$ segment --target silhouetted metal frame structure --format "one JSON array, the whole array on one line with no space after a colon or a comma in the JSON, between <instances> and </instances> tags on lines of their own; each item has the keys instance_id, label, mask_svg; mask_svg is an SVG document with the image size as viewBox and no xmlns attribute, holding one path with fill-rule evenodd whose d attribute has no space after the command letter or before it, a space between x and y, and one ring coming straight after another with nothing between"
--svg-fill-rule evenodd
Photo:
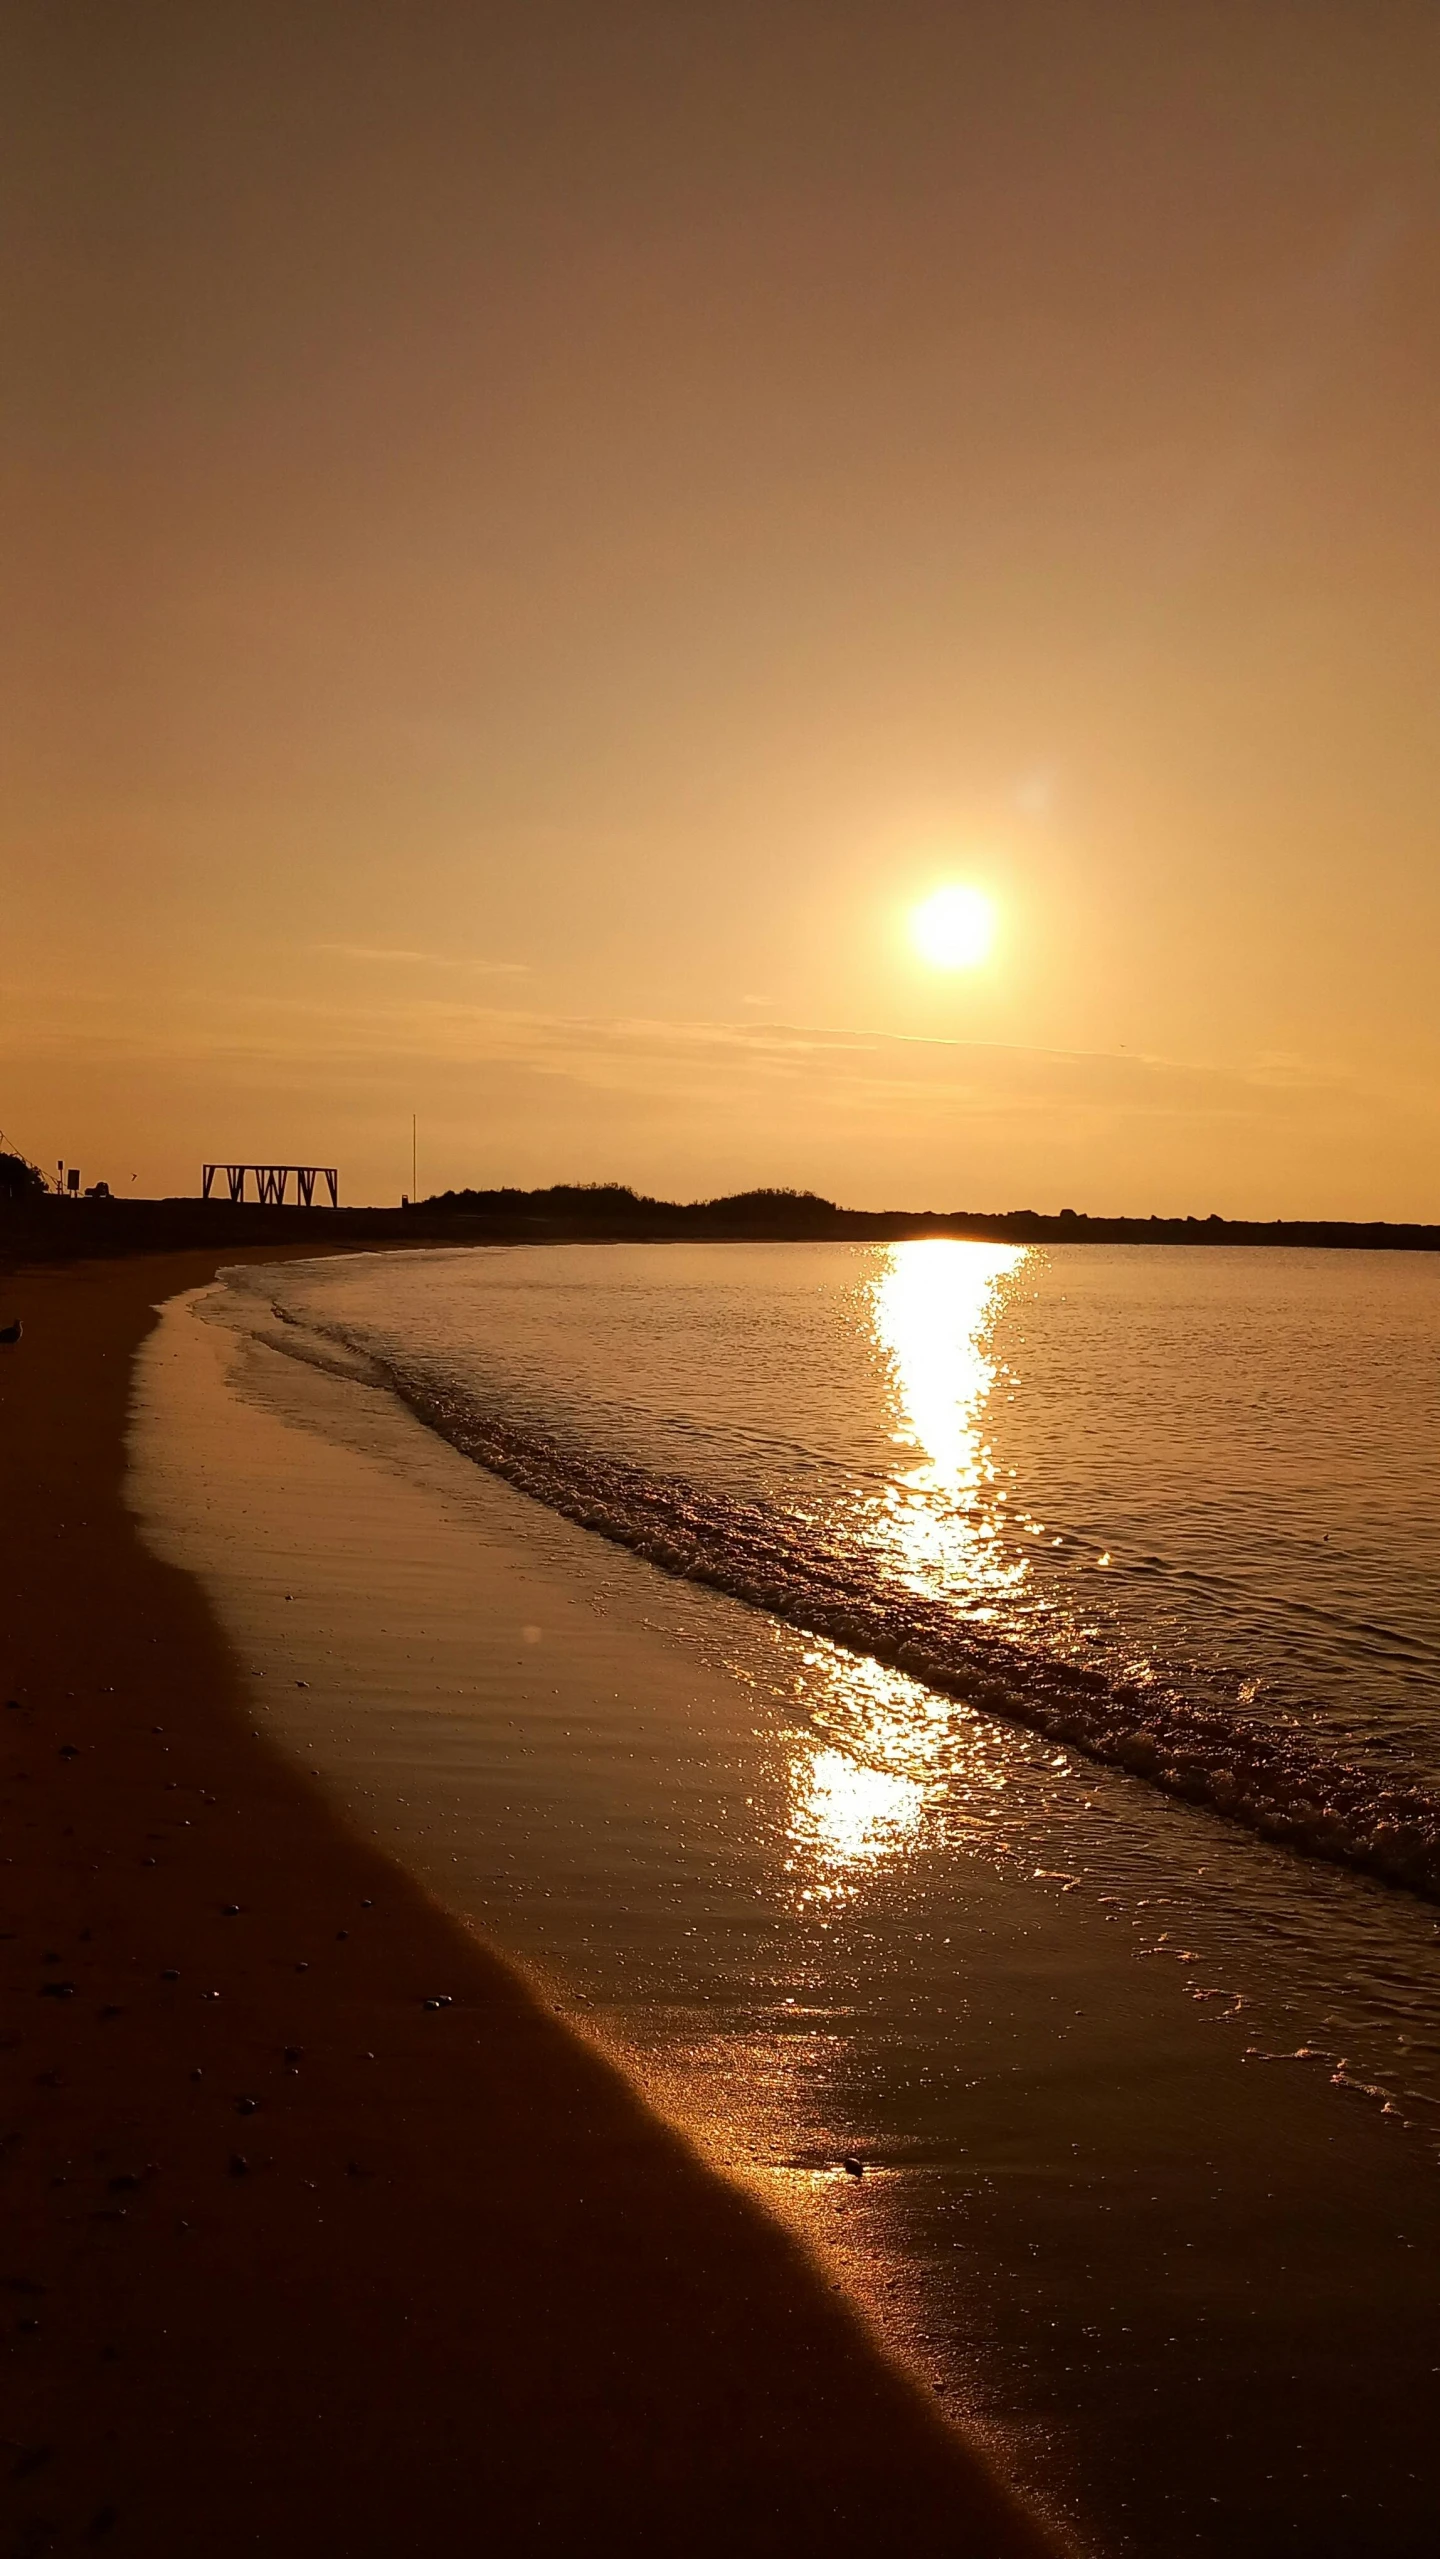
<instances>
[{"instance_id":1,"label":"silhouetted metal frame structure","mask_svg":"<svg viewBox=\"0 0 1440 2559\"><path fill-rule=\"evenodd\" d=\"M313 1207L316 1184L323 1181L332 1208L338 1207L338 1171L336 1167L291 1165L206 1163L202 1168L202 1197L208 1200L214 1195L217 1177L223 1177L229 1202L236 1205L244 1201L246 1175L254 1175L258 1202L263 1205L284 1206L289 1177L295 1177L298 1205Z\"/></svg>"}]
</instances>

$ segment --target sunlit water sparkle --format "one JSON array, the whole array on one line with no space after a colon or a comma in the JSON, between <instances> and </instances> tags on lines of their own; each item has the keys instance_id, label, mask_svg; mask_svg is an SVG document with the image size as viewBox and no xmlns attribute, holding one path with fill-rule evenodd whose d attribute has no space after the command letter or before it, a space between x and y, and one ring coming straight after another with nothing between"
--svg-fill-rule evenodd
<instances>
[{"instance_id":1,"label":"sunlit water sparkle","mask_svg":"<svg viewBox=\"0 0 1440 2559\"><path fill-rule=\"evenodd\" d=\"M292 1354L359 1350L432 1428L524 1491L674 1573L711 1584L1286 1843L1440 1896L1440 1667L1423 1567L1438 1558L1409 1508L1437 1471L1418 1416L1436 1403L1426 1265L1418 1286L1407 1256L1345 1256L1351 1299L1335 1302L1322 1255L1086 1253L1069 1258L937 1238L883 1249L731 1248L567 1248L552 1253L380 1258L266 1284ZM1356 1402L1357 1441L1317 1445L1309 1336L1324 1317L1339 1327L1322 1431ZM1355 1502L1355 1459L1371 1502L1380 1482L1369 1442L1400 1441L1382 1523ZM1408 1348L1416 1362L1401 1403L1386 1364ZM1317 1502L1335 1526L1316 1534Z\"/></svg>"}]
</instances>

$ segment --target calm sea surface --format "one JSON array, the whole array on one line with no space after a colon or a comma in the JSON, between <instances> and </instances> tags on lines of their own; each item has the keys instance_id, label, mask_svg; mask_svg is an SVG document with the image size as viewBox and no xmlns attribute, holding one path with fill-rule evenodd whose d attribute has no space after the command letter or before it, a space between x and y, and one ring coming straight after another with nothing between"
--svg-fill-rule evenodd
<instances>
[{"instance_id":1,"label":"calm sea surface","mask_svg":"<svg viewBox=\"0 0 1440 2559\"><path fill-rule=\"evenodd\" d=\"M1428 2449L1440 2344L1433 2308L1440 2223L1437 1952L1440 1810L1440 1262L1425 1256L1105 1248L1033 1251L931 1239L897 1246L569 1247L359 1256L243 1270L166 1320L141 1381L135 1496L159 1541L208 1577L279 1726L435 1886L531 1963L719 2155L827 2246L897 2343L1101 2549L1428 2551L1440 2520Z\"/></svg>"},{"instance_id":2,"label":"calm sea surface","mask_svg":"<svg viewBox=\"0 0 1440 2559\"><path fill-rule=\"evenodd\" d=\"M1034 1664L1080 1658L1119 1675L1222 1698L1307 1731L1379 1770L1440 1783L1440 1259L1406 1255L1114 1248L1043 1252L937 1239L895 1247L585 1247L348 1261L261 1283L292 1319L376 1352L397 1374L430 1388L462 1428L469 1408L555 1437L583 1494L586 1460L598 1454L768 1506L792 1555L847 1548L906 1587L942 1596L966 1625L1010 1634Z\"/></svg>"}]
</instances>

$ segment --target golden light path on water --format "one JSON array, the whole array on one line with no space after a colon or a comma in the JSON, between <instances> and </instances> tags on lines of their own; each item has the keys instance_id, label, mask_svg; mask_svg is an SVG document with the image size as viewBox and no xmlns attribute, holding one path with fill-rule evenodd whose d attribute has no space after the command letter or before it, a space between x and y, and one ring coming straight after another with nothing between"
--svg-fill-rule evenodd
<instances>
[{"instance_id":1,"label":"golden light path on water","mask_svg":"<svg viewBox=\"0 0 1440 2559\"><path fill-rule=\"evenodd\" d=\"M941 1586L971 1613L984 1613L986 1600L1013 1591L1029 1570L1024 1559L1005 1560L1002 1511L1008 1499L981 1423L998 1371L991 1338L1014 1277L1028 1256L1024 1249L936 1238L890 1248L888 1267L869 1290L871 1327L886 1362L894 1444L919 1452L919 1461L888 1495L883 1515L867 1523L870 1540L889 1547L904 1579L929 1593Z\"/></svg>"},{"instance_id":2,"label":"golden light path on water","mask_svg":"<svg viewBox=\"0 0 1440 2559\"><path fill-rule=\"evenodd\" d=\"M993 1349L994 1326L1027 1255L1023 1249L937 1238L890 1247L883 1272L865 1290L867 1318L883 1365L894 1443L916 1453L916 1462L857 1525L872 1546L889 1551L900 1579L929 1593L942 1588L962 1610L983 1620L1027 1578L1028 1561L1004 1554L1005 1489L984 1429L985 1410L1000 1371ZM915 1850L925 1830L927 1811L943 1793L955 1812L985 1818L1005 1783L1004 1762L1014 1745L993 1723L880 1663L825 1644L806 1654L806 1703L817 1734L793 1759L789 1870L801 1902L814 1907L852 1898L869 1876Z\"/></svg>"}]
</instances>

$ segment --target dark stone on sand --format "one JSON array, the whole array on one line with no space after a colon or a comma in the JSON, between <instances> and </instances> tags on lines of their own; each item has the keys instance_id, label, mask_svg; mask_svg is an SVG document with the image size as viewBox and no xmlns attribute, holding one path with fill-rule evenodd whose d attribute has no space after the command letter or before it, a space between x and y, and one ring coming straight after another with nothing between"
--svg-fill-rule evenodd
<instances>
[{"instance_id":1,"label":"dark stone on sand","mask_svg":"<svg viewBox=\"0 0 1440 2559\"><path fill-rule=\"evenodd\" d=\"M249 2167L248 2158L242 2154L231 2154L229 2161L229 2174L233 2177L239 2177L248 2173Z\"/></svg>"},{"instance_id":2,"label":"dark stone on sand","mask_svg":"<svg viewBox=\"0 0 1440 2559\"><path fill-rule=\"evenodd\" d=\"M64 1759L70 1759L80 1755L79 1746L67 1742L59 1747L57 1755Z\"/></svg>"},{"instance_id":3,"label":"dark stone on sand","mask_svg":"<svg viewBox=\"0 0 1440 2559\"><path fill-rule=\"evenodd\" d=\"M848 2174L856 2178L862 2177L865 2172L865 2162L855 2154L846 2154L842 2159L842 2165Z\"/></svg>"},{"instance_id":4,"label":"dark stone on sand","mask_svg":"<svg viewBox=\"0 0 1440 2559\"><path fill-rule=\"evenodd\" d=\"M236 2099L236 2112L243 2116L253 2115L258 2110L260 2101L253 2097L244 2096Z\"/></svg>"},{"instance_id":5,"label":"dark stone on sand","mask_svg":"<svg viewBox=\"0 0 1440 2559\"><path fill-rule=\"evenodd\" d=\"M438 1995L424 1999L422 2005L428 2011L436 2011L450 2007L453 2003L452 1997L448 1995Z\"/></svg>"},{"instance_id":6,"label":"dark stone on sand","mask_svg":"<svg viewBox=\"0 0 1440 2559\"><path fill-rule=\"evenodd\" d=\"M59 1998L67 1998L75 1995L75 1984L67 1980L42 1984L38 1995Z\"/></svg>"},{"instance_id":7,"label":"dark stone on sand","mask_svg":"<svg viewBox=\"0 0 1440 2559\"><path fill-rule=\"evenodd\" d=\"M229 1916L241 1915L241 1905L222 1905L222 1915Z\"/></svg>"}]
</instances>

